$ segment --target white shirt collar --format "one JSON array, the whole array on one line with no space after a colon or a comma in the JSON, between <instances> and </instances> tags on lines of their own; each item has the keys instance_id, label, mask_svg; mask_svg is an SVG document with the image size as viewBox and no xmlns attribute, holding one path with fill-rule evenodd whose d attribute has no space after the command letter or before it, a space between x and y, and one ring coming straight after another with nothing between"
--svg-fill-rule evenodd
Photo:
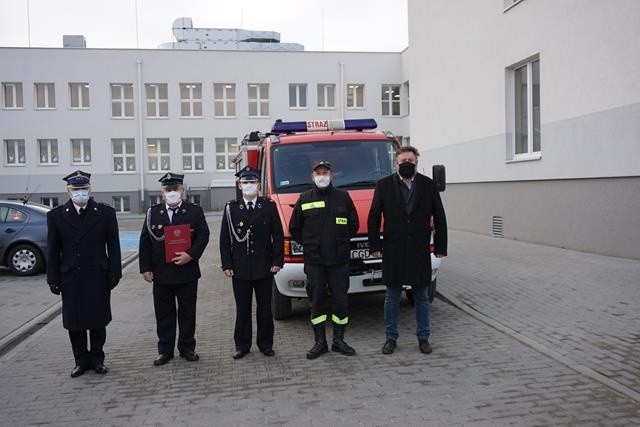
<instances>
[{"instance_id":1,"label":"white shirt collar","mask_svg":"<svg viewBox=\"0 0 640 427\"><path fill-rule=\"evenodd\" d=\"M243 199L246 206L248 206L248 203L251 202L252 202L254 207L255 207L257 198L257 196L251 199L248 199L243 196Z\"/></svg>"},{"instance_id":2,"label":"white shirt collar","mask_svg":"<svg viewBox=\"0 0 640 427\"><path fill-rule=\"evenodd\" d=\"M75 208L77 213L80 214L80 209L83 208L87 208L88 203L83 206L80 206L76 204L72 201L72 203L74 207Z\"/></svg>"},{"instance_id":3,"label":"white shirt collar","mask_svg":"<svg viewBox=\"0 0 640 427\"><path fill-rule=\"evenodd\" d=\"M169 211L169 209L175 209L173 210L180 208L182 204L182 199L177 206L172 208L166 203L165 204L166 210Z\"/></svg>"}]
</instances>

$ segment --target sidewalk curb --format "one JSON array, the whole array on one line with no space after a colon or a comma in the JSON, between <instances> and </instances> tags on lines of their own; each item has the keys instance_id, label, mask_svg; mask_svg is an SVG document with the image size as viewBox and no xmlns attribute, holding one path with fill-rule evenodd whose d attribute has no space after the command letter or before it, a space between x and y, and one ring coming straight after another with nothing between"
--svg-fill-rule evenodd
<instances>
[{"instance_id":1,"label":"sidewalk curb","mask_svg":"<svg viewBox=\"0 0 640 427\"><path fill-rule=\"evenodd\" d=\"M60 300L19 327L0 340L0 359L12 349L49 323L61 313L62 307L62 301ZM138 251L122 259L122 268L125 268L138 259Z\"/></svg>"},{"instance_id":2,"label":"sidewalk curb","mask_svg":"<svg viewBox=\"0 0 640 427\"><path fill-rule=\"evenodd\" d=\"M573 370L589 378L602 384L620 394L640 404L640 393L601 374L590 368L556 352L487 316L461 301L454 296L438 290L437 293L439 298L464 312L474 318L495 329L535 350L540 353L555 360Z\"/></svg>"}]
</instances>

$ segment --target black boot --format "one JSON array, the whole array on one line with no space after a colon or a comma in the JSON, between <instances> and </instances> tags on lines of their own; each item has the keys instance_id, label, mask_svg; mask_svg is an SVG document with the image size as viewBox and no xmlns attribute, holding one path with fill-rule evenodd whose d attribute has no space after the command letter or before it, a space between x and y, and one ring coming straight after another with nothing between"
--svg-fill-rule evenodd
<instances>
[{"instance_id":1,"label":"black boot","mask_svg":"<svg viewBox=\"0 0 640 427\"><path fill-rule=\"evenodd\" d=\"M315 341L314 345L308 352L306 356L310 360L314 359L318 357L322 354L328 352L328 346L326 340L325 332L325 328L324 324L313 326Z\"/></svg>"},{"instance_id":2,"label":"black boot","mask_svg":"<svg viewBox=\"0 0 640 427\"><path fill-rule=\"evenodd\" d=\"M356 351L351 347L344 341L344 337L345 325L334 324L333 342L331 350L335 352L338 352L344 355L351 356L356 354Z\"/></svg>"}]
</instances>

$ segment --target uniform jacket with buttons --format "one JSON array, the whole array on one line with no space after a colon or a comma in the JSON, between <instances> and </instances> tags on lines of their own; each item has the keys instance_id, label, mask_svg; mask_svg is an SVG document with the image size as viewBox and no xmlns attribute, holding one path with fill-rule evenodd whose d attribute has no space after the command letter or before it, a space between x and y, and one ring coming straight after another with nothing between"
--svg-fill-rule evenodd
<instances>
[{"instance_id":1,"label":"uniform jacket with buttons","mask_svg":"<svg viewBox=\"0 0 640 427\"><path fill-rule=\"evenodd\" d=\"M429 251L431 234L430 217L433 216L435 229L434 234L435 254L447 255L447 226L445 214L439 193L431 179L421 174L416 174L409 202L405 200L400 186L405 184L400 182L398 174L394 173L377 182L368 218L368 237L371 252L382 251L382 267L383 283L389 287L399 287L405 285L420 287L427 286L431 280L431 256ZM379 231L381 226L382 218L384 219L383 236L381 241Z\"/></svg>"},{"instance_id":2,"label":"uniform jacket with buttons","mask_svg":"<svg viewBox=\"0 0 640 427\"><path fill-rule=\"evenodd\" d=\"M164 236L164 228L169 225L189 224L191 231L191 247L186 252L193 258L189 263L181 265L165 262L164 241L158 241L149 234L146 217L142 229L139 245L139 264L141 273L152 271L154 278L154 283L161 285L171 285L182 284L194 281L201 277L199 261L209 241L209 230L204 213L201 207L183 200L180 206L173 214L171 222L167 211L165 203L157 204L152 207L147 215L149 219L150 230L155 236L160 237Z\"/></svg>"},{"instance_id":3,"label":"uniform jacket with buttons","mask_svg":"<svg viewBox=\"0 0 640 427\"><path fill-rule=\"evenodd\" d=\"M235 279L254 280L265 278L272 274L269 270L273 266L282 267L284 262L284 239L281 221L274 201L265 197L256 197L253 213L249 211L243 199L229 201L225 207L220 232L220 252L223 270L233 270ZM242 240L250 229L250 235L246 242L238 242L233 234ZM227 208L230 213L231 225L227 218ZM233 227L233 233L229 228Z\"/></svg>"},{"instance_id":4,"label":"uniform jacket with buttons","mask_svg":"<svg viewBox=\"0 0 640 427\"><path fill-rule=\"evenodd\" d=\"M320 189L316 187L301 194L294 207L289 224L289 230L293 239L303 245L304 262L308 264L335 265L349 262L350 256L350 238L356 235L359 226L358 215L352 200L347 191L335 188L331 185L325 189Z\"/></svg>"},{"instance_id":5,"label":"uniform jacket with buttons","mask_svg":"<svg viewBox=\"0 0 640 427\"><path fill-rule=\"evenodd\" d=\"M118 227L115 210L109 206L90 199L85 207L86 211L83 217L79 215L71 200L47 213L48 237L47 282L62 287L62 302L63 326L70 330L98 329L104 327L111 321L110 296L111 288L122 277L121 260Z\"/></svg>"}]
</instances>

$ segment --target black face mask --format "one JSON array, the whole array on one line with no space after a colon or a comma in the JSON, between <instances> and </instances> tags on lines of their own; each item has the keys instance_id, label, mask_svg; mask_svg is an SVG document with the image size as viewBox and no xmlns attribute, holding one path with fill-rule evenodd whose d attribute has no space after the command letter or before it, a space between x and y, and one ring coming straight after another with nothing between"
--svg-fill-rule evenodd
<instances>
[{"instance_id":1,"label":"black face mask","mask_svg":"<svg viewBox=\"0 0 640 427\"><path fill-rule=\"evenodd\" d=\"M406 179L412 178L415 174L416 170L416 165L412 163L408 162L404 162L399 165L398 169L401 176Z\"/></svg>"}]
</instances>

